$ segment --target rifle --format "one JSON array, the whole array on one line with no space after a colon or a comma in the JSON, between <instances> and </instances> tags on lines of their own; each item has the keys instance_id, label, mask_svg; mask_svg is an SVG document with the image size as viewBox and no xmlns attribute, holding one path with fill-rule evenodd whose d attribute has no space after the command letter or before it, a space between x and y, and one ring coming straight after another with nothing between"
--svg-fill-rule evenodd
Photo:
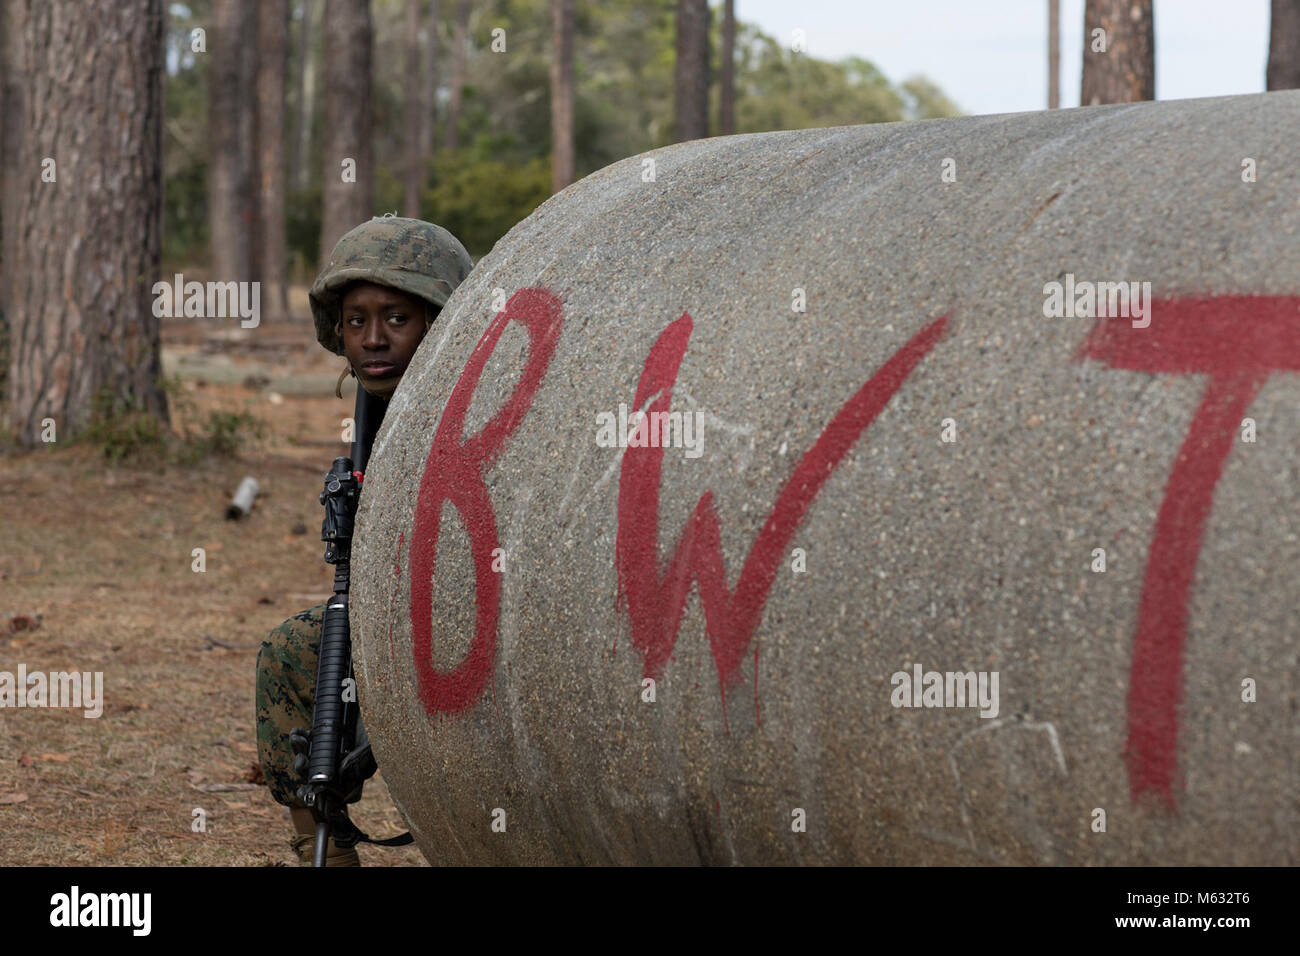
<instances>
[{"instance_id":1,"label":"rifle","mask_svg":"<svg viewBox=\"0 0 1300 956\"><path fill-rule=\"evenodd\" d=\"M344 681L353 681L349 620L350 554L357 505L371 448L388 403L358 385L350 457L334 459L319 499L325 508L321 539L328 544L323 559L335 567L333 593L324 615L317 674L306 782L299 789L299 795L311 810L316 824L313 866L324 867L329 838L333 833L336 844L344 848L363 842L386 846L406 845L414 841L409 833L387 840L374 841L357 828L348 817L346 807L350 798L359 797L361 785L378 769L364 730L360 725L355 690L349 695Z\"/></svg>"}]
</instances>

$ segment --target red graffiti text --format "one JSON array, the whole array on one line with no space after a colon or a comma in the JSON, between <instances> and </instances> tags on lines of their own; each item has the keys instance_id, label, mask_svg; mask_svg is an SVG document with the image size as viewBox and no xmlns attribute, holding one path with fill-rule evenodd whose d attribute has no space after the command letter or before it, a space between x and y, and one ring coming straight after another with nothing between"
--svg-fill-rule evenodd
<instances>
[{"instance_id":1,"label":"red graffiti text","mask_svg":"<svg viewBox=\"0 0 1300 956\"><path fill-rule=\"evenodd\" d=\"M466 711L480 696L494 667L500 596L499 575L492 570L492 555L500 540L495 515L483 478L528 410L556 349L562 324L562 312L558 298L544 289L525 289L516 293L483 333L446 403L427 459L418 494L410 556L410 614L415 671L420 699L428 714ZM448 500L457 508L470 539L476 578L476 632L466 658L448 674L435 669L432 662L432 585L442 507ZM478 434L463 439L465 416L487 361L510 321L518 322L528 332L529 344L523 374L509 399Z\"/></svg>"},{"instance_id":2,"label":"red graffiti text","mask_svg":"<svg viewBox=\"0 0 1300 956\"><path fill-rule=\"evenodd\" d=\"M658 558L658 524L663 447L628 447L623 459L619 486L616 558L620 596L627 604L633 645L644 658L644 675L658 678L672 652L692 584L698 581L710 646L724 700L727 683L737 680L740 662L754 634L786 548L816 496L838 464L944 332L947 316L928 324L890 358L841 408L802 457L781 491L746 558L734 591L727 587L718 519L711 491L705 491L691 515L666 566ZM658 394L648 413L666 412L693 327L691 316L686 312L662 332L648 355L632 407L642 409L651 396Z\"/></svg>"},{"instance_id":3,"label":"red graffiti text","mask_svg":"<svg viewBox=\"0 0 1300 956\"><path fill-rule=\"evenodd\" d=\"M1083 344L1080 357L1098 360L1114 368L1166 374L1206 374L1209 381L1174 463L1157 516L1146 568L1130 668L1127 756L1131 799L1148 792L1173 808L1177 765L1178 714L1183 692L1183 653L1190 591L1215 487L1245 412L1270 373L1300 371L1300 297L1222 296L1218 297L1157 300L1151 307L1157 321L1145 330L1110 321L1099 321Z\"/></svg>"}]
</instances>

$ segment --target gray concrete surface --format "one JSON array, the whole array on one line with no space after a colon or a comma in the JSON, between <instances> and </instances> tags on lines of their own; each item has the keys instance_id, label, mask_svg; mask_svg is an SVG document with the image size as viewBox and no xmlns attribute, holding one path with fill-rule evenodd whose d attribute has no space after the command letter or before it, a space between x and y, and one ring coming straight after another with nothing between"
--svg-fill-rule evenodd
<instances>
[{"instance_id":1,"label":"gray concrete surface","mask_svg":"<svg viewBox=\"0 0 1300 956\"><path fill-rule=\"evenodd\" d=\"M1273 94L717 138L669 147L604 168L554 197L504 237L456 292L402 382L379 438L361 502L352 621L362 710L392 795L433 863L1296 864L1300 829L1296 641L1300 583L1300 91ZM661 375L642 395L675 411L703 413L703 454L663 451L657 528L651 519L655 450L599 447L596 415L634 404L649 354L667 329ZM1150 282L1157 301L1145 330L1122 318L1045 318L1045 285L1069 274L1080 280ZM924 671L998 673L998 716L963 707L894 707L892 674ZM559 330L552 357L491 462L458 447L499 414L546 343L530 343L524 320ZM788 506L738 586L748 555L791 476L824 481L802 515ZM708 621L695 572L675 578L684 610L675 631L673 588L655 592L678 545L709 584ZM696 509L715 512L723 573L710 560L708 519L680 544ZM798 472L799 461L841 437L839 464ZM431 627L424 651L411 619L413 573ZM462 375L473 360L485 361L476 389ZM1257 441L1242 441L1241 417L1256 421ZM1091 571L1094 548L1105 548L1106 572ZM1243 159L1256 161L1257 181L1242 181Z\"/></svg>"}]
</instances>

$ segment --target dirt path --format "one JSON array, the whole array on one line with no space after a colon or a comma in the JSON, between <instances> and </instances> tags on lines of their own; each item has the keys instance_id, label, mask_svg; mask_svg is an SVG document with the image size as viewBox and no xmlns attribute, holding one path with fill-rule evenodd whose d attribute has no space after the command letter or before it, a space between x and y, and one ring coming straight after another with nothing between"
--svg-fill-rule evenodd
<instances>
[{"instance_id":1,"label":"dirt path","mask_svg":"<svg viewBox=\"0 0 1300 956\"><path fill-rule=\"evenodd\" d=\"M175 325L164 332L169 371L179 371L195 411L248 411L264 423L267 435L235 460L211 459L199 468L108 469L91 448L56 444L32 453L0 455L0 671L103 671L103 716L87 719L80 710L0 708L0 865L292 865L287 814L260 784L254 784L253 680L257 646L271 627L329 595L331 572L321 560L319 489L331 458L346 453L339 430L353 403L336 399L331 389L341 363L311 344L309 329L300 321L213 351L210 330ZM377 777L352 815L375 836L393 836L405 827ZM244 475L254 475L263 489L251 516L238 522L224 520L224 509ZM425 865L416 849L360 848L364 865ZM206 549L206 571L192 570L194 548ZM207 832L195 832L196 810L202 810Z\"/></svg>"}]
</instances>

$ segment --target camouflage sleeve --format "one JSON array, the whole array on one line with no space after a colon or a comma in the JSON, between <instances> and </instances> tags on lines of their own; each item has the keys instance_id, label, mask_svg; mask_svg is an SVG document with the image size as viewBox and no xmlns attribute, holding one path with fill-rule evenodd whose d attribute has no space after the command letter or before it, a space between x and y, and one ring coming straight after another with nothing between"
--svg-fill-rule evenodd
<instances>
[{"instance_id":1,"label":"camouflage sleeve","mask_svg":"<svg viewBox=\"0 0 1300 956\"><path fill-rule=\"evenodd\" d=\"M311 728L317 666L325 604L298 613L271 631L259 650L256 681L256 729L259 763L272 795L278 803L291 807L304 807L295 793L299 782L292 770L293 754L289 746L288 733L295 727Z\"/></svg>"}]
</instances>

